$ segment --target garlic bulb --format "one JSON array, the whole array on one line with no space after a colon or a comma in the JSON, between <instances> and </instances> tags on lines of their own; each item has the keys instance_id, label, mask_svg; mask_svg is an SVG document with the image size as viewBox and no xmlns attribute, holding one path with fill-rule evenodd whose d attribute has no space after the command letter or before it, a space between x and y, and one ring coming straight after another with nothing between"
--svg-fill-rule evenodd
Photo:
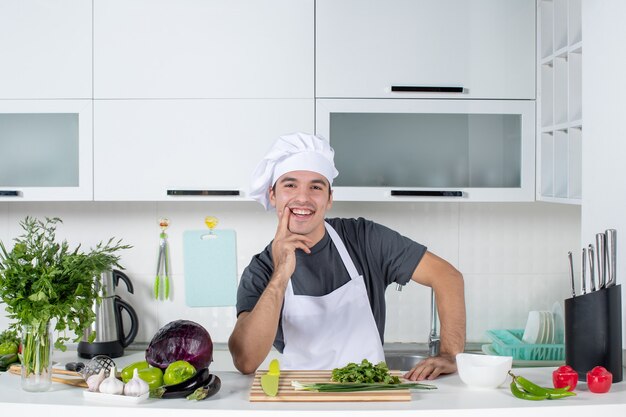
<instances>
[{"instance_id":1,"label":"garlic bulb","mask_svg":"<svg viewBox=\"0 0 626 417\"><path fill-rule=\"evenodd\" d=\"M110 375L100 383L99 390L102 393L109 394L122 395L124 388L124 383L116 378L116 368L117 367L113 366L110 371Z\"/></svg>"},{"instance_id":2,"label":"garlic bulb","mask_svg":"<svg viewBox=\"0 0 626 417\"><path fill-rule=\"evenodd\" d=\"M88 386L88 390L92 392L97 392L99 391L99 387L101 383L105 378L105 368L101 369L99 373L89 376L86 382Z\"/></svg>"},{"instance_id":3,"label":"garlic bulb","mask_svg":"<svg viewBox=\"0 0 626 417\"><path fill-rule=\"evenodd\" d=\"M138 375L138 369L134 369L132 379L125 384L124 389L124 395L129 396L133 396L138 397L149 392L149 387L148 383L141 379Z\"/></svg>"}]
</instances>

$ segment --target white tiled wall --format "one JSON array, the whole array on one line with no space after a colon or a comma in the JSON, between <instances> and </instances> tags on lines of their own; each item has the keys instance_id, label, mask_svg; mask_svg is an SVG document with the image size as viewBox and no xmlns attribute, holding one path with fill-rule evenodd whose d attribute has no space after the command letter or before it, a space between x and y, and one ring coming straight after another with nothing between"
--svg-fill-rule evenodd
<instances>
[{"instance_id":1,"label":"white tiled wall","mask_svg":"<svg viewBox=\"0 0 626 417\"><path fill-rule=\"evenodd\" d=\"M529 309L551 309L554 302L564 300L568 294L566 252L578 248L580 239L580 207L539 203L336 203L328 216L365 217L388 226L425 245L433 252L446 259L460 270L465 276L468 320L467 333L469 342L485 341L485 330L491 328L523 328ZM237 230L238 272L244 269L253 255L261 251L275 234L275 214L265 213L257 203L158 203L86 202L82 203L0 203L0 240L10 245L13 238L20 234L19 221L29 214L40 218L58 216L65 222L58 228L58 237L66 239L72 246L81 243L86 249L115 235L134 247L124 252L121 261L134 285L135 293L130 295L122 287L117 293L134 307L140 318L140 329L136 341L148 342L156 331L167 322L182 318L196 321L207 328L215 342L226 342L235 321L235 307L192 308L185 306L182 231L205 228L203 218L212 214L220 219L219 228ZM386 342L426 342L428 333L430 291L411 283L401 293L389 286ZM167 216L172 221L168 231L172 260L172 301L152 300L152 287L155 274L160 230L157 221L160 216ZM0 330L8 325L7 317L0 316Z\"/></svg>"}]
</instances>

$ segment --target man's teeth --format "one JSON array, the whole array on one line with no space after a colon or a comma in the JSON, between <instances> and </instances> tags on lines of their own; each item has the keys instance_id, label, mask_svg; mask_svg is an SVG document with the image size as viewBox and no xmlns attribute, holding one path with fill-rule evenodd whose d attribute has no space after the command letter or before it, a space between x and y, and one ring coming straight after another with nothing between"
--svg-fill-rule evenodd
<instances>
[{"instance_id":1,"label":"man's teeth","mask_svg":"<svg viewBox=\"0 0 626 417\"><path fill-rule=\"evenodd\" d=\"M300 215L308 215L312 213L313 212L309 210L295 209L291 209L292 213Z\"/></svg>"}]
</instances>

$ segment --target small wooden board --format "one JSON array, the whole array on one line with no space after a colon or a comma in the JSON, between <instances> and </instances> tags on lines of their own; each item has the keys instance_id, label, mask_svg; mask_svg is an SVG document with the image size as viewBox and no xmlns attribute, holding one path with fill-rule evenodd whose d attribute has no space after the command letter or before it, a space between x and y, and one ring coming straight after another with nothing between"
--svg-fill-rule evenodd
<instances>
[{"instance_id":1,"label":"small wooden board","mask_svg":"<svg viewBox=\"0 0 626 417\"><path fill-rule=\"evenodd\" d=\"M297 391L292 387L291 382L295 380L302 383L317 383L330 382L331 370L311 371L301 371L297 370L280 372L280 378L278 394L274 397L266 396L262 389L260 382L260 377L268 371L266 369L261 371L257 371L251 387L249 399L250 402L363 402L367 401L372 402L411 401L411 395L410 390L372 391L362 392L334 393L326 392L322 393L306 391ZM392 375L402 376L401 371L390 371Z\"/></svg>"},{"instance_id":2,"label":"small wooden board","mask_svg":"<svg viewBox=\"0 0 626 417\"><path fill-rule=\"evenodd\" d=\"M56 376L52 376L51 379L52 382L56 382L82 388L88 388L87 382L83 379L81 374L76 372L64 370L65 369L52 368L52 375L63 375L62 377ZM17 364L9 366L8 373L15 375L21 375L21 365ZM73 376L76 378L68 378L64 376Z\"/></svg>"}]
</instances>

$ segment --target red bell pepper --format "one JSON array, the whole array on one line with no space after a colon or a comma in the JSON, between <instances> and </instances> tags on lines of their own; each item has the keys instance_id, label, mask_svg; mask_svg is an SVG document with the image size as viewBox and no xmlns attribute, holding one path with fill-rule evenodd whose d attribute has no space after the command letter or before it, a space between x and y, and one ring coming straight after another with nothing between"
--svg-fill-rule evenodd
<instances>
[{"instance_id":1,"label":"red bell pepper","mask_svg":"<svg viewBox=\"0 0 626 417\"><path fill-rule=\"evenodd\" d=\"M578 374L573 368L568 365L565 365L560 367L553 371L553 384L555 388L560 388L569 387L568 390L573 392L578 382Z\"/></svg>"},{"instance_id":2,"label":"red bell pepper","mask_svg":"<svg viewBox=\"0 0 626 417\"><path fill-rule=\"evenodd\" d=\"M596 393L605 393L609 391L612 384L612 374L608 370L601 366L597 366L587 372L586 377L588 387L591 392Z\"/></svg>"}]
</instances>

